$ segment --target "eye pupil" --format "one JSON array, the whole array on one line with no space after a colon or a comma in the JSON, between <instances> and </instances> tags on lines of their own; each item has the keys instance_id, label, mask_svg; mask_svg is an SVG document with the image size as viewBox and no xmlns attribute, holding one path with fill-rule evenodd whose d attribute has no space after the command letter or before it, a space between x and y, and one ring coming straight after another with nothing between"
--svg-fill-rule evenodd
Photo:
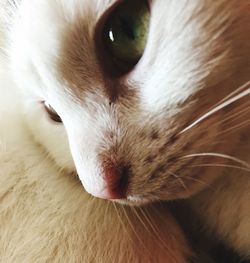
<instances>
[{"instance_id":1,"label":"eye pupil","mask_svg":"<svg viewBox=\"0 0 250 263\"><path fill-rule=\"evenodd\" d=\"M129 38L133 40L135 40L135 35L133 29L130 24L126 19L121 17L120 20L121 29L123 30L123 31L128 37Z\"/></svg>"}]
</instances>

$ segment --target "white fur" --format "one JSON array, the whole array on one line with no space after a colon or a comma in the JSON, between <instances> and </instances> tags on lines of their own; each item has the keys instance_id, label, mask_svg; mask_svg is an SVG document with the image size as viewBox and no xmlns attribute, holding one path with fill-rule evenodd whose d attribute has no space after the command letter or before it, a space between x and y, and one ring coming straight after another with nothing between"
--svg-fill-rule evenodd
<instances>
[{"instance_id":1,"label":"white fur","mask_svg":"<svg viewBox=\"0 0 250 263\"><path fill-rule=\"evenodd\" d=\"M165 206L154 207L137 210L93 198L85 192L77 177L59 169L52 159L47 155L43 148L34 142L31 134L29 133L21 111L20 100L11 76L4 69L6 64L1 63L0 78L0 168L0 249L0 261L5 263L38 262L68 263L111 262L123 263L128 262L165 262L166 257L169 263L186 263L186 258L191 255L184 240L181 232ZM159 212L162 217L157 217Z\"/></svg>"},{"instance_id":2,"label":"white fur","mask_svg":"<svg viewBox=\"0 0 250 263\"><path fill-rule=\"evenodd\" d=\"M170 118L181 110L177 106L188 98L203 85L202 81L210 72L211 66L215 67L216 63L208 59L219 36L219 30L215 37L211 38L203 22L210 18L212 11L216 12L217 4L210 5L209 1L183 1L179 3L170 0L166 8L166 0L152 1L152 15L149 38L144 57L130 76L128 80L140 93L139 112L133 112L133 108L123 116L117 116L117 111L110 110L108 100L98 95L89 95L85 97L85 104L89 103L88 108L79 107L73 97L64 91L69 89L68 84L57 78L57 73L55 68L61 49L63 35L68 26L82 18L89 22L89 31L85 34L92 34L96 22L102 14L104 10L108 8L112 1L107 1L101 4L97 1L61 1L52 3L48 1L35 1L31 4L28 0L23 0L11 31L11 41L12 45L10 52L14 74L23 91L29 97L25 102L26 112L36 139L44 145L59 165L67 169L72 169L73 165L66 143L66 137L62 128L54 127L44 122L40 111L34 109L33 101L45 100L49 102L62 117L69 139L72 153L77 167L78 173L85 187L90 193L100 196L106 186L101 176L100 165L96 157L104 150L109 150L113 144L122 144L124 140L129 140L122 135L127 132L127 126L134 126L129 137L135 137L138 129L155 125L149 121L149 117L161 119L161 113ZM116 135L116 141L110 142L105 139L105 131L114 131ZM227 8L224 13L220 13L220 21L216 20L215 26L219 27L227 17ZM98 86L104 84L96 82L94 77L82 85ZM201 17L194 14L205 8L212 9ZM97 60L91 53L88 60ZM93 120L93 112L98 116L98 120ZM145 142L143 148L149 148L149 142ZM194 47L199 42L204 43L198 48ZM119 123L123 119L122 128L117 123L119 117ZM34 123L34 119L42 119L39 123ZM142 147L140 142L134 149ZM207 60L208 65L203 63ZM43 139L49 137L48 141ZM136 150L139 157L140 152ZM91 41L90 46L94 46Z\"/></svg>"},{"instance_id":3,"label":"white fur","mask_svg":"<svg viewBox=\"0 0 250 263\"><path fill-rule=\"evenodd\" d=\"M175 1L155 0L151 2L151 20L149 38L144 55L133 71L126 76L124 82L136 95L129 101L126 96L110 107L109 98L103 92L105 85L94 49L95 45L93 36L96 24L103 14L115 1L94 1L90 0L76 1L62 1L37 0L31 1L23 0L17 13L12 19L9 35L10 43L9 53L11 61L11 71L23 95L23 103L26 120L37 142L41 144L61 169L73 171L75 165L80 178L86 190L94 195L102 197L105 193L106 183L102 176L102 164L98 158L100 154L107 153L111 158L130 163L134 170L130 178L133 192L128 199L151 201L161 199L172 199L170 175L165 170L164 174L159 173L156 180L149 185L148 177L169 157L170 148L157 156L156 160L149 165L144 164L145 159L166 143L175 128L191 121L194 116L198 117L206 112L220 100L249 79L249 53L250 48L247 36L249 29L248 3L243 0L221 0L215 1L209 0ZM83 22L84 27L84 46L82 57L86 67L85 77L79 85L78 89L82 88L87 91L76 95L73 91L75 86L61 75L57 66L63 58L61 57L65 42L65 36ZM196 134L206 129L208 148L219 142L213 150L233 154L239 141L240 132L225 138L231 143L221 143L225 136L220 136L221 120L227 117L225 111L221 111L207 122L187 135L186 140L180 141L171 151L179 156L187 142L193 142L193 152L207 150ZM48 121L38 102L44 100L50 103L62 118L65 127L60 127ZM205 183L189 193L183 192L177 198L189 197L223 173L219 170L214 170L210 174L208 169L202 169ZM160 133L159 140L141 136L142 133L149 134L154 128ZM247 254L249 246L248 239L243 254ZM110 133L116 134L112 138L106 135ZM232 247L239 247L238 241ZM231 232L230 227L223 232ZM249 148L243 152L249 153ZM165 186L165 191L159 187ZM211 219L208 224L213 224Z\"/></svg>"}]
</instances>

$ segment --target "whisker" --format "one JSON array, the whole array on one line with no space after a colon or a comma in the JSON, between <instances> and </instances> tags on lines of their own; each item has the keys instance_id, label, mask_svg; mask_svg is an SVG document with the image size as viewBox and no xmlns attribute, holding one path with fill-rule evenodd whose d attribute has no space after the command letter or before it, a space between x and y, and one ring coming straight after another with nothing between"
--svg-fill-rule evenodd
<instances>
[{"instance_id":1,"label":"whisker","mask_svg":"<svg viewBox=\"0 0 250 263\"><path fill-rule=\"evenodd\" d=\"M249 126L250 122L249 120L248 120L239 124L232 126L229 128L220 132L214 133L216 134L209 135L206 137L206 141L202 142L204 143L199 143L199 147L204 146L205 146L209 143L210 146L213 145L224 143L228 143L228 140L226 139L224 139L224 141L220 139L221 140L216 140L217 137L221 135L224 135L224 137L229 134L233 132L239 131L238 130L243 128Z\"/></svg>"},{"instance_id":2,"label":"whisker","mask_svg":"<svg viewBox=\"0 0 250 263\"><path fill-rule=\"evenodd\" d=\"M230 98L212 109L205 114L203 115L192 123L187 127L180 132L179 134L181 134L187 131L195 126L209 117L215 113L226 107L231 104L245 97L250 94L250 88L249 88L245 90L231 98ZM247 88L250 84L250 82L249 82L245 84Z\"/></svg>"},{"instance_id":3,"label":"whisker","mask_svg":"<svg viewBox=\"0 0 250 263\"><path fill-rule=\"evenodd\" d=\"M231 160L244 166L249 169L250 169L250 164L249 164L246 162L235 157L228 155L220 153L215 153L209 152L211 153L207 152L209 153L202 153L190 154L182 157L179 159L185 158L202 157L208 156L213 157L218 157L223 158L229 160Z\"/></svg>"},{"instance_id":4,"label":"whisker","mask_svg":"<svg viewBox=\"0 0 250 263\"><path fill-rule=\"evenodd\" d=\"M174 173L170 172L168 172L169 174L173 176L177 179L188 194L190 195L190 192L188 188L184 182L181 178L181 177Z\"/></svg>"},{"instance_id":5,"label":"whisker","mask_svg":"<svg viewBox=\"0 0 250 263\"><path fill-rule=\"evenodd\" d=\"M238 169L248 172L250 172L250 169L245 168L240 166L231 165L221 164L200 164L196 165L192 165L188 167L221 167Z\"/></svg>"},{"instance_id":6,"label":"whisker","mask_svg":"<svg viewBox=\"0 0 250 263\"><path fill-rule=\"evenodd\" d=\"M238 93L239 93L243 90L249 86L250 86L250 81L247 82L238 88L227 96L220 101L214 106L216 106L222 103L228 99L234 96Z\"/></svg>"},{"instance_id":7,"label":"whisker","mask_svg":"<svg viewBox=\"0 0 250 263\"><path fill-rule=\"evenodd\" d=\"M154 225L153 225L151 220L150 220L149 216L146 212L145 210L144 212L144 209L140 207L140 210L144 217L148 223L154 234L156 234L157 237L159 234L157 230Z\"/></svg>"},{"instance_id":8,"label":"whisker","mask_svg":"<svg viewBox=\"0 0 250 263\"><path fill-rule=\"evenodd\" d=\"M248 120L246 121L231 127L227 129L212 135L210 135L205 139L207 140L205 143L199 144L199 148L201 146L207 145L207 141L208 141L209 141L209 145L214 144L215 144L216 141L213 141L211 142L212 139L218 137L220 135L224 135L224 136L243 128L248 126L250 125L250 121ZM221 143L223 141L217 141L217 143ZM226 140L225 143L227 142Z\"/></svg>"},{"instance_id":9,"label":"whisker","mask_svg":"<svg viewBox=\"0 0 250 263\"><path fill-rule=\"evenodd\" d=\"M247 120L239 124L233 126L223 131L216 134L215 136L217 136L223 134L229 133L229 132L238 130L239 128L248 127L246 126L250 125L250 120Z\"/></svg>"},{"instance_id":10,"label":"whisker","mask_svg":"<svg viewBox=\"0 0 250 263\"><path fill-rule=\"evenodd\" d=\"M166 217L166 215L161 212L163 211L161 211L154 206L155 207L152 207L154 211L154 216L155 214L160 221L161 221L161 225L166 225L166 229L172 228L170 227L172 226L168 223L170 222L168 217ZM167 243L163 241L162 240L163 249L164 249L169 253L168 258L170 259L169 255L173 261L174 262L178 262L180 261L176 258L176 254L177 253L173 252L172 246ZM166 202L162 201L159 201L160 204L164 206L166 206ZM172 239L173 238L169 239L172 240ZM160 230L159 228L159 230L158 233ZM169 242L168 240L167 242Z\"/></svg>"},{"instance_id":11,"label":"whisker","mask_svg":"<svg viewBox=\"0 0 250 263\"><path fill-rule=\"evenodd\" d=\"M174 258L175 256L170 249L168 245L166 245L164 241L161 237L160 232L159 234L159 229L156 229L156 228L150 219L150 217L147 212L147 210L144 210L144 209L140 207L141 212L144 216L145 219L149 225L155 235L160 243L161 246L162 244L162 248L167 250Z\"/></svg>"},{"instance_id":12,"label":"whisker","mask_svg":"<svg viewBox=\"0 0 250 263\"><path fill-rule=\"evenodd\" d=\"M241 117L248 113L250 110L250 106L249 106L245 108L244 108L241 110L234 113L229 116L222 119L221 121L213 123L212 126L218 125L229 121L229 120L233 120L234 121L238 119L236 117L240 116Z\"/></svg>"},{"instance_id":13,"label":"whisker","mask_svg":"<svg viewBox=\"0 0 250 263\"><path fill-rule=\"evenodd\" d=\"M108 214L110 214L111 205L112 206L114 206L113 202L108 202L106 206L104 214L104 218L106 218ZM116 213L117 213L117 212L115 209Z\"/></svg>"},{"instance_id":14,"label":"whisker","mask_svg":"<svg viewBox=\"0 0 250 263\"><path fill-rule=\"evenodd\" d=\"M128 232L128 230L124 223L124 220L123 220L121 215L119 211L118 210L117 206L115 202L111 202L115 210L118 217L118 219L122 227L126 233L128 238L129 238L132 243L133 241L133 240Z\"/></svg>"},{"instance_id":15,"label":"whisker","mask_svg":"<svg viewBox=\"0 0 250 263\"><path fill-rule=\"evenodd\" d=\"M185 175L185 179L187 179L201 184L211 189L212 190L214 190L210 184L204 181L194 178L190 176Z\"/></svg>"},{"instance_id":16,"label":"whisker","mask_svg":"<svg viewBox=\"0 0 250 263\"><path fill-rule=\"evenodd\" d=\"M139 214L136 208L132 207L134 213L139 220L146 231L150 234L151 234L151 232L149 228Z\"/></svg>"},{"instance_id":17,"label":"whisker","mask_svg":"<svg viewBox=\"0 0 250 263\"><path fill-rule=\"evenodd\" d=\"M160 245L165 249L169 247L165 246L165 242L159 237L159 232L154 226L147 213L145 211L144 213L144 208L140 207L139 206L140 211L142 214L144 218L147 222L147 225L145 222L141 217L136 209L133 206L133 210L134 210L137 217L143 226L146 231L151 235L153 230L153 234L158 238L158 241L162 242L158 245Z\"/></svg>"},{"instance_id":18,"label":"whisker","mask_svg":"<svg viewBox=\"0 0 250 263\"><path fill-rule=\"evenodd\" d=\"M205 139L207 140L205 141L204 141L201 143L199 143L199 147L203 146L207 146L208 142L208 140L209 142L209 146L216 145L224 143L227 143L227 140L216 140L216 135L212 135L211 137L211 135ZM213 139L212 141L209 141L210 140L208 139Z\"/></svg>"},{"instance_id":19,"label":"whisker","mask_svg":"<svg viewBox=\"0 0 250 263\"><path fill-rule=\"evenodd\" d=\"M135 235L140 244L142 245L145 250L146 251L150 254L151 253L147 247L145 245L142 239L141 238L141 237L137 232L134 226L126 212L125 208L123 207L125 206L121 206L125 217L126 217L126 219L131 229Z\"/></svg>"}]
</instances>

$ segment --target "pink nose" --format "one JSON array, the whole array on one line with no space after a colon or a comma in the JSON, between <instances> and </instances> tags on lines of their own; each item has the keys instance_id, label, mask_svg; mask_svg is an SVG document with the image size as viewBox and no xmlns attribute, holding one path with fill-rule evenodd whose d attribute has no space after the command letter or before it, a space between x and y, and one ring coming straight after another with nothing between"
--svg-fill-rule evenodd
<instances>
[{"instance_id":1,"label":"pink nose","mask_svg":"<svg viewBox=\"0 0 250 263\"><path fill-rule=\"evenodd\" d=\"M116 164L114 163L109 161L105 161L104 163L103 161L103 178L106 184L105 194L103 197L106 199L124 199L127 197L128 183L130 170L128 166Z\"/></svg>"}]
</instances>

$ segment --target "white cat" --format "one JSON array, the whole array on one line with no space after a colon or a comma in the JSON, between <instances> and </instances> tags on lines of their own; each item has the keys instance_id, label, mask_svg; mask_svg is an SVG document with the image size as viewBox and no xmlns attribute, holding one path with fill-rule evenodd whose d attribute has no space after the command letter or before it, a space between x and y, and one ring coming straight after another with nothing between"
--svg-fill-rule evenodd
<instances>
[{"instance_id":1,"label":"white cat","mask_svg":"<svg viewBox=\"0 0 250 263\"><path fill-rule=\"evenodd\" d=\"M23 115L20 109L20 100L14 90L11 78L2 67L7 67L1 62L0 79L0 168L0 262L7 263L45 262L62 263L117 262L121 263L128 262L154 262L185 263L192 255L182 232L165 205L156 205L143 208L124 207L121 205L93 198L86 193L77 177L73 174L61 170L48 155L42 146L35 143L24 122Z\"/></svg>"},{"instance_id":2,"label":"white cat","mask_svg":"<svg viewBox=\"0 0 250 263\"><path fill-rule=\"evenodd\" d=\"M131 208L93 198L86 193L77 177L66 169L57 165L45 149L42 144L38 144L34 141L33 134L29 132L28 126L32 127L32 123L26 122L25 115L22 110L22 99L20 99L9 63L5 56L0 53L0 184L0 262L8 263L37 262L63 262L67 263L112 262L157 262L184 263L193 255L190 250L182 232L165 205L156 205L143 208ZM40 124L52 125L41 104L37 111L41 113L39 120ZM60 149L62 155L68 148L66 141ZM62 132L61 128L57 127L59 137L54 135L55 140L59 138ZM37 107L36 103L27 95L26 99ZM46 144L51 134L44 138ZM1 34L0 43L4 38Z\"/></svg>"},{"instance_id":3,"label":"white cat","mask_svg":"<svg viewBox=\"0 0 250 263\"><path fill-rule=\"evenodd\" d=\"M198 195L194 205L200 215L217 236L245 256L249 256L250 242L248 223L250 219L249 198L249 113L249 88L250 64L250 44L249 40L250 24L250 2L245 0L181 0L124 1L106 0L64 0L52 2L48 0L3 1L10 15L6 20L9 28L7 47L13 76L23 94L23 106L27 123L36 141L40 143L61 169L74 172L74 164L85 189L94 196L109 199L116 199L121 203L140 204L161 200L170 200L191 197L213 183L215 198L211 198L211 190ZM236 220L238 227L235 231Z\"/></svg>"}]
</instances>

